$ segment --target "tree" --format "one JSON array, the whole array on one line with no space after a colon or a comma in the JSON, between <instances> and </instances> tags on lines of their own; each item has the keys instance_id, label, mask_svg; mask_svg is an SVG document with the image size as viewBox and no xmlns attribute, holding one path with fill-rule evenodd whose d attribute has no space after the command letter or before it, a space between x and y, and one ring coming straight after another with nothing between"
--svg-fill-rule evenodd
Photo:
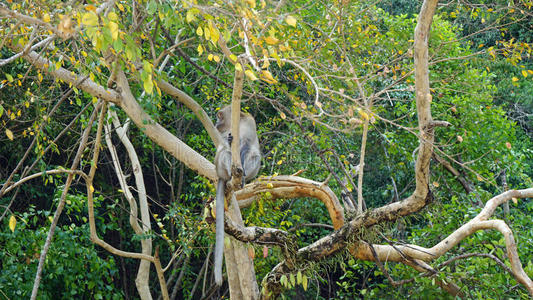
<instances>
[{"instance_id":1,"label":"tree","mask_svg":"<svg viewBox=\"0 0 533 300\"><path fill-rule=\"evenodd\" d=\"M497 207L511 199L533 197L533 188L504 192L483 203L481 211L430 248L409 244L379 244L364 234L379 225L417 213L432 202L435 194L431 191L430 164L433 157L466 186L472 186L447 160L461 166L466 166L441 149L435 140L436 128L451 126L449 121L432 120L432 100L441 97L430 88L429 34L438 1L425 1L420 10L411 47L405 29L409 21L378 20L385 15L382 11L368 12L373 7L363 3L277 3L274 7L264 2L249 1L227 4L163 1L135 1L131 4L110 0L85 4L64 5L49 1L51 9L33 2L15 3L0 6L0 14L4 17L1 29L5 37L2 65L23 65L23 72L15 68L6 73L5 85L17 91L5 116L17 120L16 106L32 100L32 83L50 78L52 87L68 89L50 111L37 111L33 127L36 133L20 162L14 166L1 188L0 198L15 190L22 184L36 177L66 174L67 178L39 260L31 299L36 298L47 253L75 176L85 181L90 239L112 254L140 260L135 286L141 298L151 299L149 265L154 264L163 299L174 298L176 289L169 295L165 274L178 254L163 253L151 244L158 229L162 241L173 244L166 234L168 225L153 230L151 223L157 216L151 216L141 162L127 133L130 119L137 126L136 136L146 136L190 170L212 182L217 181L213 165L204 153L213 152L173 134L164 126L163 105L170 96L195 115L215 148L222 140L208 115L210 97L231 97L235 120L241 107L265 107L267 102L275 111L273 121L301 131L301 137L316 154L342 194L343 206L326 181L321 182L294 175L269 174L238 190L238 175L227 198L229 205L225 228L229 242L224 244L230 296L236 299L270 298L298 284L307 289L313 262L321 262L347 250L357 260L375 262L392 284L396 284L384 267L383 262L399 262L435 279L436 283L453 296L463 295L458 285L428 265L478 230L494 229L503 235L512 276L533 295L533 283L522 267L512 231L504 221L490 218ZM414 184L412 192L402 195L396 191L394 202L379 206L364 197L367 154L369 136L377 121L404 129L412 134L405 143L417 144L414 172L409 175ZM301 248L286 229L245 225L239 209L251 203L310 196L324 203L335 230ZM130 204L129 222L141 245L141 252L121 250L98 236L94 196L108 190L95 175L104 162L100 156L103 131L121 192ZM61 103L68 98L81 100L93 106L78 140L72 142L79 147L69 166L48 169L29 175L36 164L21 169L36 143L36 162L48 152L42 132ZM415 129L400 125L386 117L391 109L383 99L393 93L403 93L400 97L414 97L413 116L416 109ZM250 248L245 243L280 248L280 262L264 277L259 290ZM354 165L340 155L329 155L336 152L323 132L357 134L362 142L353 148L360 152ZM224 92L205 92L206 99L194 100L200 94L186 85L200 74L206 74L212 85L225 87ZM458 56L452 42L443 37L431 51L438 57L440 51ZM9 140L18 141L25 132L5 121L5 135ZM133 193L119 160L129 161L136 181ZM127 151L127 157L118 152L111 136L114 131ZM447 58L431 61L445 72L453 67ZM485 173L467 169L481 181L490 182ZM188 73L180 69L185 61L196 70ZM380 39L388 37L399 41L380 44ZM164 255L169 267L161 267L160 255ZM461 143L464 137L448 133ZM442 80L438 85L453 84ZM502 116L496 111L494 120ZM254 100L245 102L243 96Z\"/></svg>"}]
</instances>

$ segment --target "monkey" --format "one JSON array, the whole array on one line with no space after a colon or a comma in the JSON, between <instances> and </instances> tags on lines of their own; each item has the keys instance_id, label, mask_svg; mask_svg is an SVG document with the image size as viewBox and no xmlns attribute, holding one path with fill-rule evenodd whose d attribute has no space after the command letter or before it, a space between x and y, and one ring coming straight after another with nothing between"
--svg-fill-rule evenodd
<instances>
[{"instance_id":1,"label":"monkey","mask_svg":"<svg viewBox=\"0 0 533 300\"><path fill-rule=\"evenodd\" d=\"M239 133L239 139L240 143L239 148L242 168L245 181L248 181L254 178L258 173L260 168L261 156L259 144L256 129L256 123L253 117L249 113L240 112ZM223 137L229 137L231 132L231 105L228 105L218 111L217 118L216 127Z\"/></svg>"},{"instance_id":2,"label":"monkey","mask_svg":"<svg viewBox=\"0 0 533 300\"><path fill-rule=\"evenodd\" d=\"M218 147L215 158L215 165L218 178L218 182L215 202L216 206L216 235L215 250L214 254L215 258L215 282L219 287L222 283L222 266L224 234L224 190L226 186L226 182L231 179L231 168L232 162L230 146L233 139L231 135L231 104L217 111L217 121L215 126L224 139ZM261 163L261 154L256 129L256 124L254 118L249 114L240 112L239 133L239 151L243 173L243 177L242 186L247 181L252 179L258 174Z\"/></svg>"}]
</instances>

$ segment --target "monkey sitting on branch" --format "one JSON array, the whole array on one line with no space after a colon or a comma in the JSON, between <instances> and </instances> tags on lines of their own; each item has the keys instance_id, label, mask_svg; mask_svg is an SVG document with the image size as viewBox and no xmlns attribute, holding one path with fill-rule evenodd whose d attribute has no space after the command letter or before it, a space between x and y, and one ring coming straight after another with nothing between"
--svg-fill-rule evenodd
<instances>
[{"instance_id":1,"label":"monkey sitting on branch","mask_svg":"<svg viewBox=\"0 0 533 300\"><path fill-rule=\"evenodd\" d=\"M222 266L224 235L224 203L226 182L230 180L232 176L231 172L232 164L232 156L230 148L233 138L231 134L231 104L217 111L217 121L215 125L222 136L223 140L218 147L215 158L215 165L218 178L218 182L216 194L216 240L214 256L215 256L215 282L219 287L222 283ZM256 123L253 117L249 113L240 112L239 131L239 151L243 173L242 184L246 181L253 179L259 172L261 161L261 156L256 129Z\"/></svg>"}]
</instances>

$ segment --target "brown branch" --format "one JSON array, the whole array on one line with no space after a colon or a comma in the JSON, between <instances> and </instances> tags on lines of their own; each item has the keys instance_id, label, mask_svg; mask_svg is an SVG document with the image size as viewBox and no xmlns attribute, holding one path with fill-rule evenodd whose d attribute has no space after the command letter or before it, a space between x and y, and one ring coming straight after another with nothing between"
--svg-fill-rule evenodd
<instances>
[{"instance_id":1,"label":"brown branch","mask_svg":"<svg viewBox=\"0 0 533 300\"><path fill-rule=\"evenodd\" d=\"M24 56L30 63L45 73L72 85L77 86L82 90L100 99L116 104L120 104L122 96L112 89L107 89L89 79L84 79L88 75L80 76L66 69L61 67L58 69L48 67L54 65L50 60L44 58L34 51L30 52Z\"/></svg>"},{"instance_id":2,"label":"brown branch","mask_svg":"<svg viewBox=\"0 0 533 300\"><path fill-rule=\"evenodd\" d=\"M164 276L159 258L159 248L157 247L155 251L154 260L154 264L158 278L159 281L162 294L164 300L169 300L170 298L169 297L168 290Z\"/></svg>"},{"instance_id":3,"label":"brown branch","mask_svg":"<svg viewBox=\"0 0 533 300\"><path fill-rule=\"evenodd\" d=\"M433 153L433 157L450 173L458 180L463 187L466 193L468 194L472 192L472 189L467 179L462 176L458 170L454 168L451 164L439 155L437 153ZM481 203L477 203L481 205L483 204Z\"/></svg>"},{"instance_id":4,"label":"brown branch","mask_svg":"<svg viewBox=\"0 0 533 300\"><path fill-rule=\"evenodd\" d=\"M66 197L74 176L74 171L68 175L68 176L63 189L58 206L56 209L45 243L41 251L31 295L31 300L35 300L36 299L46 256L52 241L59 218L66 203ZM71 165L70 170L75 171L78 167L83 153L87 144L88 138L94 121L96 117L96 113L102 105L98 103L95 108L89 119L88 125L85 129L80 140L80 143L75 157Z\"/></svg>"},{"instance_id":5,"label":"brown branch","mask_svg":"<svg viewBox=\"0 0 533 300\"><path fill-rule=\"evenodd\" d=\"M232 221L229 217L225 216L225 232L241 242L250 242L265 245L275 245L284 248L289 244L288 233L282 230L275 229L255 226L247 227L242 226Z\"/></svg>"},{"instance_id":6,"label":"brown branch","mask_svg":"<svg viewBox=\"0 0 533 300\"><path fill-rule=\"evenodd\" d=\"M63 32L60 31L55 27L50 24L39 19L35 18L22 14L12 11L7 8L6 8L5 4L0 4L0 14L5 16L8 17L19 20L27 24L31 24L43 27L47 30L52 31L55 35L60 36L64 36Z\"/></svg>"},{"instance_id":7,"label":"brown branch","mask_svg":"<svg viewBox=\"0 0 533 300\"><path fill-rule=\"evenodd\" d=\"M280 198L286 199L291 198L309 197L317 199L324 203L328 212L334 228L339 230L344 224L344 211L337 197L329 187L318 182L300 177L294 176L276 176L272 177L261 177L253 182L248 184L242 189L236 192L236 197L241 208L249 206L261 196L266 193L270 195L269 200L274 200Z\"/></svg>"},{"instance_id":8,"label":"brown branch","mask_svg":"<svg viewBox=\"0 0 533 300\"><path fill-rule=\"evenodd\" d=\"M154 263L154 258L153 256L140 253L128 252L117 249L99 238L96 230L93 195L94 193L93 179L96 171L98 158L101 147L101 142L104 119L104 111L102 110L99 121L93 151L92 163L89 172L86 183L88 212L89 218L90 238L92 242L100 246L111 253L119 256L147 260ZM101 105L100 101L97 105ZM91 126L88 127L90 130Z\"/></svg>"}]
</instances>

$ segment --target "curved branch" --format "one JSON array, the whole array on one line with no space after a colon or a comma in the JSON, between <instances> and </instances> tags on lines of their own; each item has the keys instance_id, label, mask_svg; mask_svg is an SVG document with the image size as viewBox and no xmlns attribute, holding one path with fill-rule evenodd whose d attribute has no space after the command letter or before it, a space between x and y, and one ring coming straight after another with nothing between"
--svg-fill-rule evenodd
<instances>
[{"instance_id":1,"label":"curved branch","mask_svg":"<svg viewBox=\"0 0 533 300\"><path fill-rule=\"evenodd\" d=\"M95 140L95 144L91 167L88 175L86 179L87 199L89 220L90 236L91 241L107 250L108 251L113 254L125 257L147 260L151 262L156 262L153 256L141 253L129 252L123 251L116 248L107 243L98 237L96 230L93 195L94 194L93 179L96 171L98 158L99 154L102 131L104 119L103 118L104 114L102 111L99 121Z\"/></svg>"},{"instance_id":2,"label":"curved branch","mask_svg":"<svg viewBox=\"0 0 533 300\"><path fill-rule=\"evenodd\" d=\"M6 188L5 193L7 194L13 189L29 180L40 177L44 175L60 174L65 173L75 175L79 175L83 177L85 179L87 175L83 172L79 170L71 169L55 169L53 170L49 170L36 173L25 177L12 184L8 187Z\"/></svg>"},{"instance_id":3,"label":"curved branch","mask_svg":"<svg viewBox=\"0 0 533 300\"><path fill-rule=\"evenodd\" d=\"M255 181L246 185L243 189L236 192L236 197L239 202L239 207L243 208L249 206L263 194L268 192L272 199L285 198L311 197L319 200L325 204L335 229L341 228L344 224L344 211L337 197L329 187L319 182L296 176L288 176L262 177Z\"/></svg>"},{"instance_id":4,"label":"curved branch","mask_svg":"<svg viewBox=\"0 0 533 300\"><path fill-rule=\"evenodd\" d=\"M125 75L123 70L117 70L116 85L122 89L120 94L111 89L106 89L89 79L85 79L82 83L83 78L63 68L49 70L48 66L54 65L49 60L44 58L37 53L33 51L23 56L27 60L42 71L56 78L77 86L84 91L92 95L105 101L119 105L134 122L147 136L188 167L194 170L199 174L206 177L212 181L216 180L214 165L209 161L172 134L158 123L153 120L140 106L131 92Z\"/></svg>"}]
</instances>

